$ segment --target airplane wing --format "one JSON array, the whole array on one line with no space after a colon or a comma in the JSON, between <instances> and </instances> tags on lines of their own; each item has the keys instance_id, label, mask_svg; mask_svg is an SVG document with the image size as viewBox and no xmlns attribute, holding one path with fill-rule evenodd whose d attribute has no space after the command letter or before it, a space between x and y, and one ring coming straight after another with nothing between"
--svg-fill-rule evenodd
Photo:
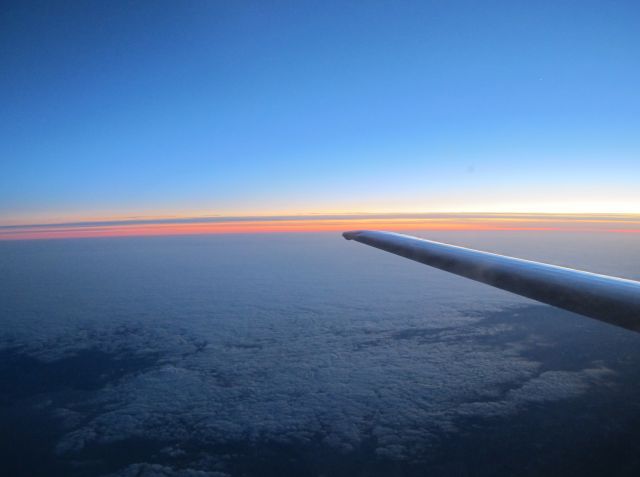
<instances>
[{"instance_id":1,"label":"airplane wing","mask_svg":"<svg viewBox=\"0 0 640 477\"><path fill-rule=\"evenodd\" d=\"M635 331L640 332L640 282L587 272L460 247L390 232L362 230L342 233L345 239L357 241L406 258L560 308Z\"/></svg>"}]
</instances>

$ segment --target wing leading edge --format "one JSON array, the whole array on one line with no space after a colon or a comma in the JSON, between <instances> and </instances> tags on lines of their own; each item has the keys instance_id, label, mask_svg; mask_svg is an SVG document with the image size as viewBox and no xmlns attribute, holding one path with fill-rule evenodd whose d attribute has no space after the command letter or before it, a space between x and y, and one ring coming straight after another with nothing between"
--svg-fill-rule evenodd
<instances>
[{"instance_id":1,"label":"wing leading edge","mask_svg":"<svg viewBox=\"0 0 640 477\"><path fill-rule=\"evenodd\" d=\"M357 241L406 258L563 309L638 332L640 332L640 282L592 273L455 246L390 232L363 230L342 233L345 239Z\"/></svg>"}]
</instances>

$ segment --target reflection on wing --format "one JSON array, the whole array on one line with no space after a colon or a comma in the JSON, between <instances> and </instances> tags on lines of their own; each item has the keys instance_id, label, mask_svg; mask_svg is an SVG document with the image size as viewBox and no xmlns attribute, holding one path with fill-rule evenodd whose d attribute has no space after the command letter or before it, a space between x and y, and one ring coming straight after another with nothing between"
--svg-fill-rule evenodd
<instances>
[{"instance_id":1,"label":"reflection on wing","mask_svg":"<svg viewBox=\"0 0 640 477\"><path fill-rule=\"evenodd\" d=\"M353 231L342 234L347 239L356 241L468 278L542 302L635 331L640 331L640 282L591 273L459 247L395 233L378 231Z\"/></svg>"}]
</instances>

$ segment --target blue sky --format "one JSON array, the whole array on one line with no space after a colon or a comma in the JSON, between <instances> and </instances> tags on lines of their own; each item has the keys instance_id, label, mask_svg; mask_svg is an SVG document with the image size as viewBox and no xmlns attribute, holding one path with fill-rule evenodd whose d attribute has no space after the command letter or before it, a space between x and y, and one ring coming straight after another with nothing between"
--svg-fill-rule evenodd
<instances>
[{"instance_id":1,"label":"blue sky","mask_svg":"<svg viewBox=\"0 0 640 477\"><path fill-rule=\"evenodd\" d=\"M150 215L299 213L353 211L507 210L640 212L640 91L640 6L635 2L453 2L94 2L16 2L4 6L0 21L0 222Z\"/></svg>"}]
</instances>

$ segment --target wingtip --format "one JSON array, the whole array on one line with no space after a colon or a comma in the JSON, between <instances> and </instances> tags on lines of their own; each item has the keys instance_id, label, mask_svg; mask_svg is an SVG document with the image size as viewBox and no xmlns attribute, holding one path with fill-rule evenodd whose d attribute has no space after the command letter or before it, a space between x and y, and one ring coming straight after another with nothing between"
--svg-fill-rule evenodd
<instances>
[{"instance_id":1,"label":"wingtip","mask_svg":"<svg viewBox=\"0 0 640 477\"><path fill-rule=\"evenodd\" d=\"M356 238L357 236L361 231L362 230L357 230L353 231L347 231L342 234L343 237L347 240L352 240Z\"/></svg>"}]
</instances>

